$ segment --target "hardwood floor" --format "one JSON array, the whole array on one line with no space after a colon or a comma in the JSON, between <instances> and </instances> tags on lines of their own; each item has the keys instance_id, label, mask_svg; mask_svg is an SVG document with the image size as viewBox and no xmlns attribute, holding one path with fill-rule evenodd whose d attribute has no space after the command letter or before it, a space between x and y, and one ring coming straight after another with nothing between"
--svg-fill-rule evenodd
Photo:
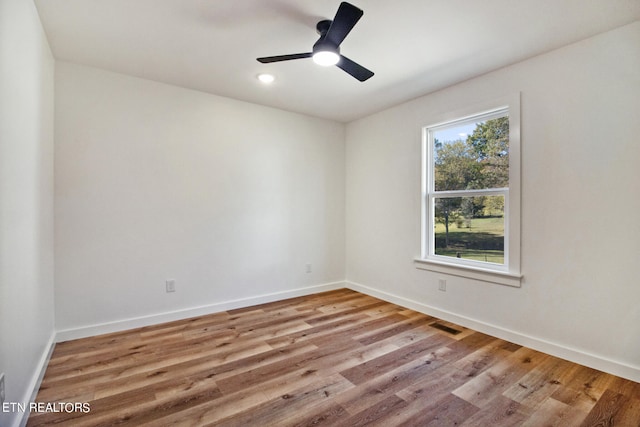
<instances>
[{"instance_id":1,"label":"hardwood floor","mask_svg":"<svg viewBox=\"0 0 640 427\"><path fill-rule=\"evenodd\" d=\"M89 402L90 412L31 413L27 426L109 426L113 425L196 426L454 426L640 426L640 384L609 375L348 290L339 290L148 327L57 344L37 398L38 402Z\"/></svg>"}]
</instances>

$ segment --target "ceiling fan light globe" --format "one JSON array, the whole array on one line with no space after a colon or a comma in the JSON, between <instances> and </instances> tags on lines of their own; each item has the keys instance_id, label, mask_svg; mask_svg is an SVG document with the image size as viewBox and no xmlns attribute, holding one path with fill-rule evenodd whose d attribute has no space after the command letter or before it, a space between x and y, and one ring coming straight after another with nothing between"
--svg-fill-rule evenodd
<instances>
[{"instance_id":1,"label":"ceiling fan light globe","mask_svg":"<svg viewBox=\"0 0 640 427\"><path fill-rule=\"evenodd\" d=\"M340 57L337 53L330 51L318 51L313 54L313 61L317 64L323 66L329 66L336 65L339 61Z\"/></svg>"}]
</instances>

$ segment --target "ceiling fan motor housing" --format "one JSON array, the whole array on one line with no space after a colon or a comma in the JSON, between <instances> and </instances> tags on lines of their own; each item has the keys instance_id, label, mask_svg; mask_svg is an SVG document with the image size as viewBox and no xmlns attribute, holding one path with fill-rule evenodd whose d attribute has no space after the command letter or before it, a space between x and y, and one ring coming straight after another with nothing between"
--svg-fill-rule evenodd
<instances>
[{"instance_id":1,"label":"ceiling fan motor housing","mask_svg":"<svg viewBox=\"0 0 640 427\"><path fill-rule=\"evenodd\" d=\"M312 50L314 54L318 52L332 52L339 55L340 51L339 46L326 39L326 35L332 23L332 20L322 20L317 23L316 28L319 35L320 33L320 37L313 46Z\"/></svg>"},{"instance_id":2,"label":"ceiling fan motor housing","mask_svg":"<svg viewBox=\"0 0 640 427\"><path fill-rule=\"evenodd\" d=\"M316 28L318 34L322 36L325 36L332 23L332 20L322 20L317 23Z\"/></svg>"}]
</instances>

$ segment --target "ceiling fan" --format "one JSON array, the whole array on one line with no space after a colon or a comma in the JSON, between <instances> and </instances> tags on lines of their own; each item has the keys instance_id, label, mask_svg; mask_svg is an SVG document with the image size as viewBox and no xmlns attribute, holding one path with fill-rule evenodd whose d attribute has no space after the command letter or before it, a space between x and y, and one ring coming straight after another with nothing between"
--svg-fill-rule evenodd
<instances>
[{"instance_id":1,"label":"ceiling fan","mask_svg":"<svg viewBox=\"0 0 640 427\"><path fill-rule=\"evenodd\" d=\"M374 73L346 57L340 54L340 45L345 38L363 15L363 11L351 4L346 2L342 2L333 20L322 20L317 23L316 29L320 37L313 46L312 52L256 58L260 63L268 63L284 61L307 58L313 58L314 62L320 65L327 66L335 65L349 74L361 82L365 81L374 75Z\"/></svg>"}]
</instances>

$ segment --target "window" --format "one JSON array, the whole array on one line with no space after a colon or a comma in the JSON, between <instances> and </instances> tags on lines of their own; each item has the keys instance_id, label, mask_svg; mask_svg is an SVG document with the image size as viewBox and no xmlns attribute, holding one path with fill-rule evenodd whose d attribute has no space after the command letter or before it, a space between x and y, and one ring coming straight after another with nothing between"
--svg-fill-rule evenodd
<instances>
[{"instance_id":1,"label":"window","mask_svg":"<svg viewBox=\"0 0 640 427\"><path fill-rule=\"evenodd\" d=\"M483 107L447 115L444 120L423 129L423 217L422 256L417 261L420 268L510 285L519 286L520 207L519 110L519 95Z\"/></svg>"}]
</instances>

